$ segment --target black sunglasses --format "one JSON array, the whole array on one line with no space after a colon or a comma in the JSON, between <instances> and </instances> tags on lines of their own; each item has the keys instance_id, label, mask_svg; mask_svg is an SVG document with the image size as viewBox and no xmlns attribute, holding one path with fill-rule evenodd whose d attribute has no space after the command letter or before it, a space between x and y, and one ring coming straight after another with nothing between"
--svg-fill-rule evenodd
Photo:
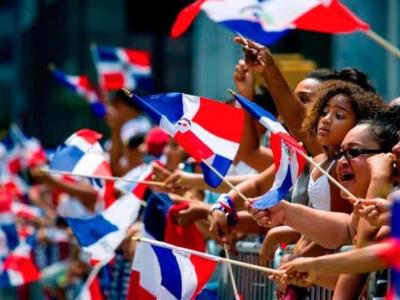
<instances>
[{"instance_id":1,"label":"black sunglasses","mask_svg":"<svg viewBox=\"0 0 400 300\"><path fill-rule=\"evenodd\" d=\"M349 149L336 151L334 156L336 160L339 160L342 156L346 156L344 157L349 160L358 157L359 155L366 154L377 154L382 152L382 150L380 149L366 149L353 148Z\"/></svg>"}]
</instances>

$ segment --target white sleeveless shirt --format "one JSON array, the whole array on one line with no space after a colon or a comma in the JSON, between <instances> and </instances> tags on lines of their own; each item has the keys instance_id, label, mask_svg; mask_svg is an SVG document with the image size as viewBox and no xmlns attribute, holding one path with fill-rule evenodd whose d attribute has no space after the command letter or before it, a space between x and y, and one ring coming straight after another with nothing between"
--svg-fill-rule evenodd
<instances>
[{"instance_id":1,"label":"white sleeveless shirt","mask_svg":"<svg viewBox=\"0 0 400 300\"><path fill-rule=\"evenodd\" d=\"M307 190L308 190L309 202L310 206L316 209L327 211L331 211L331 198L330 185L328 179L326 175L322 175L315 180L314 180L312 176L316 168L314 168L310 174L310 177ZM326 171L329 172L331 168L335 163L334 159L329 165ZM324 163L326 160L324 160L320 165Z\"/></svg>"}]
</instances>

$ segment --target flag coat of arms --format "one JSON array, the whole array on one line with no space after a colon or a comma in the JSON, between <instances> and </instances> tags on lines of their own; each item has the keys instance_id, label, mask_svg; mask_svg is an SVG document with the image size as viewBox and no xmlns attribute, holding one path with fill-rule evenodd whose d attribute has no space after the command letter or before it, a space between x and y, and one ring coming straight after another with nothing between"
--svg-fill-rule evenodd
<instances>
[{"instance_id":1,"label":"flag coat of arms","mask_svg":"<svg viewBox=\"0 0 400 300\"><path fill-rule=\"evenodd\" d=\"M255 41L264 45L269 45L281 38L285 30L296 29L315 31L327 33L349 33L358 30L368 30L369 26L355 15L345 6L338 0L235 0L198 0L187 7L179 14L171 31L172 37L177 37L185 32L200 11L204 11L210 19L222 25L235 32L239 32L243 35Z\"/></svg>"},{"instance_id":2,"label":"flag coat of arms","mask_svg":"<svg viewBox=\"0 0 400 300\"><path fill-rule=\"evenodd\" d=\"M159 126L163 130L167 133L192 156L195 160L201 164L205 181L211 186L216 188L223 180L211 170L204 161L205 161L213 167L224 177L237 153L242 136L244 121L244 114L242 110L215 100L203 97L195 96L179 93L167 93L149 96L142 98L132 93L132 98Z\"/></svg>"}]
</instances>

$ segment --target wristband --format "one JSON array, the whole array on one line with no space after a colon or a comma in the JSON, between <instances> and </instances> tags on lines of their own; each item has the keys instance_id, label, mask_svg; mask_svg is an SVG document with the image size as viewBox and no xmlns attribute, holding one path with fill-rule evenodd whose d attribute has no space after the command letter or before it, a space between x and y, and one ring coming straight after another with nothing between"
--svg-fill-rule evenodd
<instances>
[{"instance_id":1,"label":"wristband","mask_svg":"<svg viewBox=\"0 0 400 300\"><path fill-rule=\"evenodd\" d=\"M235 226L238 222L238 216L237 212L236 207L232 199L226 194L221 194L216 203L211 207L211 213L215 210L219 210L225 213L225 214L227 218L227 222L230 227Z\"/></svg>"}]
</instances>

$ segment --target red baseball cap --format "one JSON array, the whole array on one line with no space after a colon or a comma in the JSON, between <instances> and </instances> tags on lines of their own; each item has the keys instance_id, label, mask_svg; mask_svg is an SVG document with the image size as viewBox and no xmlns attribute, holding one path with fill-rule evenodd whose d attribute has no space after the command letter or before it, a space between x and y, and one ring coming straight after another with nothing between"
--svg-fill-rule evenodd
<instances>
[{"instance_id":1,"label":"red baseball cap","mask_svg":"<svg viewBox=\"0 0 400 300\"><path fill-rule=\"evenodd\" d=\"M168 134L167 134L158 127L155 127L150 130L146 135L145 139L145 143L146 149L148 153L156 156L160 156L162 153L164 148L167 144L168 143L170 138Z\"/></svg>"}]
</instances>

